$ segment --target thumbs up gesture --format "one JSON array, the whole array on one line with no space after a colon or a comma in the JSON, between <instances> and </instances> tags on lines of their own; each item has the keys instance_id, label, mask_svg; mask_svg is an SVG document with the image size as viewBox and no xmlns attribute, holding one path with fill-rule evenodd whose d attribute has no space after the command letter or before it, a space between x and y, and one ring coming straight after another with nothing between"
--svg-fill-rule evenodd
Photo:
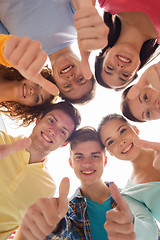
<instances>
[{"instance_id":1,"label":"thumbs up gesture","mask_svg":"<svg viewBox=\"0 0 160 240\"><path fill-rule=\"evenodd\" d=\"M23 77L29 80L39 84L42 88L48 92L53 95L57 95L59 94L59 90L56 85L50 82L41 75L40 73L47 59L47 54L41 49L41 45L39 41L34 41L27 37L24 37L12 36L5 42L3 50L4 58L14 67L20 72Z\"/></svg>"},{"instance_id":2,"label":"thumbs up gesture","mask_svg":"<svg viewBox=\"0 0 160 240\"><path fill-rule=\"evenodd\" d=\"M31 141L29 138L23 138L25 139L21 139L11 144L8 144L0 145L0 159L2 159L16 152L20 151L25 148L29 145L30 145Z\"/></svg>"},{"instance_id":3,"label":"thumbs up gesture","mask_svg":"<svg viewBox=\"0 0 160 240\"><path fill-rule=\"evenodd\" d=\"M108 235L108 239L111 240L135 240L136 238L136 236L133 230L134 228L133 221L133 217L129 207L127 203L123 198L120 193L117 187L114 183L111 183L110 186L110 191L113 197L117 204L117 206L113 209L107 212L106 215L107 220L105 224L104 223L104 227L106 230Z\"/></svg>"},{"instance_id":4,"label":"thumbs up gesture","mask_svg":"<svg viewBox=\"0 0 160 240\"><path fill-rule=\"evenodd\" d=\"M92 4L91 0L79 0L79 10L76 11L74 15L75 28L77 29L78 39L78 44L81 56L81 67L83 74L86 79L90 79L92 77L92 73L90 69L89 62L90 51L103 48L108 44L108 36L109 30L108 28L99 14L96 9Z\"/></svg>"},{"instance_id":5,"label":"thumbs up gesture","mask_svg":"<svg viewBox=\"0 0 160 240\"><path fill-rule=\"evenodd\" d=\"M58 225L61 220L65 215L67 213L68 207L68 201L67 197L69 192L69 179L67 178L63 178L60 185L59 190L59 197L57 198L50 198L52 199L45 198L39 199L36 203L29 207L27 212L24 217L23 221L20 228L21 233L21 237L19 238L14 238L16 239L20 239L25 240L23 239L32 240L40 240L45 239L45 237L51 233L51 232L56 231Z\"/></svg>"},{"instance_id":6,"label":"thumbs up gesture","mask_svg":"<svg viewBox=\"0 0 160 240\"><path fill-rule=\"evenodd\" d=\"M160 62L157 63L149 67L142 75L137 84L134 85L129 91L127 95L127 98L133 100L131 99L135 99L145 87L150 86L155 90L160 91Z\"/></svg>"}]
</instances>

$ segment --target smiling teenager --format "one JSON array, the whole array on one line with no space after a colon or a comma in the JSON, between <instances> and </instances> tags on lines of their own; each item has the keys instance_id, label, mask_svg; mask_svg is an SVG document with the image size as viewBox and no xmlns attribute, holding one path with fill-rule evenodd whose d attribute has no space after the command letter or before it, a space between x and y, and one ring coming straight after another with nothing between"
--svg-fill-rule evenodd
<instances>
[{"instance_id":1,"label":"smiling teenager","mask_svg":"<svg viewBox=\"0 0 160 240\"><path fill-rule=\"evenodd\" d=\"M78 8L78 0L74 0L68 1L64 0L58 1L50 1L44 2L36 0L27 2L21 1L19 5L19 1L7 1L2 3L0 13L1 21L10 33L22 37L27 36L33 40L37 40L41 42L43 51L47 53L50 59L53 71L53 75L56 83L60 91L60 96L64 99L74 103L84 103L90 101L94 97L95 89L95 79L93 75L88 79L84 78L80 64L80 59L75 55L70 46L77 38L77 33L74 27L73 14ZM65 15L65 19L61 17ZM23 16L25 12L26 17ZM12 9L12 15L10 10ZM44 14L45 11L48 14ZM8 17L6 19L4 15ZM38 28L40 24L41 28Z\"/></svg>"},{"instance_id":2,"label":"smiling teenager","mask_svg":"<svg viewBox=\"0 0 160 240\"><path fill-rule=\"evenodd\" d=\"M11 235L14 230L16 230L21 223L23 217L28 207L42 197L52 197L55 192L55 184L49 173L46 165L47 161L47 155L58 148L66 144L72 134L80 123L80 116L78 112L70 103L64 102L60 102L56 104L51 104L46 107L44 113L37 119L37 123L32 132L29 138L31 139L31 144L22 150L1 159L1 164L0 173L1 177L0 186L0 214L1 218L0 225L0 239L5 240ZM19 138L14 138L1 131L0 138L1 144L10 144L15 142Z\"/></svg>"},{"instance_id":3,"label":"smiling teenager","mask_svg":"<svg viewBox=\"0 0 160 240\"><path fill-rule=\"evenodd\" d=\"M133 167L133 170L130 178L127 184L122 191L122 193L128 195L133 198L139 201L143 204L149 209L153 216L157 221L160 221L159 201L160 197L160 144L140 140L138 136L139 132L137 128L128 123L126 119L122 116L117 114L110 114L103 118L102 122L100 123L98 132L101 140L107 151L117 158L126 161L130 161Z\"/></svg>"},{"instance_id":4,"label":"smiling teenager","mask_svg":"<svg viewBox=\"0 0 160 240\"><path fill-rule=\"evenodd\" d=\"M149 67L142 75L139 80L137 84L133 85L126 89L124 91L122 95L121 109L124 116L133 121L138 122L142 122L159 119L160 117L160 62L157 63Z\"/></svg>"},{"instance_id":5,"label":"smiling teenager","mask_svg":"<svg viewBox=\"0 0 160 240\"><path fill-rule=\"evenodd\" d=\"M96 57L95 68L95 73L98 83L104 87L113 89L118 91L124 88L136 78L138 70L142 68L147 62L153 58L155 51L159 45L160 39L160 31L159 4L158 0L154 1L154 6L150 0L146 1L139 1L135 0L131 2L127 0L122 2L117 0L112 1L108 0L99 0L100 7L104 9L104 21L109 28L110 29L108 37L108 45L102 49L101 53Z\"/></svg>"},{"instance_id":6,"label":"smiling teenager","mask_svg":"<svg viewBox=\"0 0 160 240\"><path fill-rule=\"evenodd\" d=\"M114 183L103 183L102 176L107 160L105 152L105 147L100 143L97 131L91 127L85 127L76 131L71 139L70 148L70 157L69 162L81 184L69 202L69 207L67 197L69 190L69 181L65 178L63 179L60 185L58 198L52 198L48 199L44 198L38 201L29 208L17 233L15 240L40 240L45 239L49 240L54 239L70 239L74 240L78 239L95 240L101 239L102 240L113 239L120 240L124 239L127 240L158 240L157 228L153 218L147 208L136 200L126 196L123 198ZM46 237L47 232L51 234Z\"/></svg>"}]
</instances>

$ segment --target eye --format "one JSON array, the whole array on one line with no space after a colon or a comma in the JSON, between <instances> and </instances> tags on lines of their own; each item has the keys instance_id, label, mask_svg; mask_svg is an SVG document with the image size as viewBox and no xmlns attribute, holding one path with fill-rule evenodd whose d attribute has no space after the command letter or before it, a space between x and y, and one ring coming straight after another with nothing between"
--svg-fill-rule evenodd
<instances>
[{"instance_id":1,"label":"eye","mask_svg":"<svg viewBox=\"0 0 160 240\"><path fill-rule=\"evenodd\" d=\"M121 134L125 133L126 131L125 127L124 129L121 130L120 133Z\"/></svg>"},{"instance_id":2,"label":"eye","mask_svg":"<svg viewBox=\"0 0 160 240\"><path fill-rule=\"evenodd\" d=\"M81 79L80 77L78 81L81 82L84 80L84 77L81 77Z\"/></svg>"},{"instance_id":3,"label":"eye","mask_svg":"<svg viewBox=\"0 0 160 240\"><path fill-rule=\"evenodd\" d=\"M77 156L75 156L75 160L82 160L83 158L83 156L79 155Z\"/></svg>"},{"instance_id":4,"label":"eye","mask_svg":"<svg viewBox=\"0 0 160 240\"><path fill-rule=\"evenodd\" d=\"M150 119L150 112L148 110L146 113L147 118Z\"/></svg>"},{"instance_id":5,"label":"eye","mask_svg":"<svg viewBox=\"0 0 160 240\"><path fill-rule=\"evenodd\" d=\"M122 73L123 76L127 78L129 75L125 73Z\"/></svg>"},{"instance_id":6,"label":"eye","mask_svg":"<svg viewBox=\"0 0 160 240\"><path fill-rule=\"evenodd\" d=\"M60 131L62 135L66 135L66 132L63 130Z\"/></svg>"},{"instance_id":7,"label":"eye","mask_svg":"<svg viewBox=\"0 0 160 240\"><path fill-rule=\"evenodd\" d=\"M38 89L39 85L39 84L35 83L35 85Z\"/></svg>"},{"instance_id":8,"label":"eye","mask_svg":"<svg viewBox=\"0 0 160 240\"><path fill-rule=\"evenodd\" d=\"M49 118L49 121L52 125L54 122L55 121L51 118Z\"/></svg>"},{"instance_id":9,"label":"eye","mask_svg":"<svg viewBox=\"0 0 160 240\"><path fill-rule=\"evenodd\" d=\"M112 145L114 141L112 140L110 140L107 144L108 146Z\"/></svg>"},{"instance_id":10,"label":"eye","mask_svg":"<svg viewBox=\"0 0 160 240\"><path fill-rule=\"evenodd\" d=\"M149 101L148 100L148 98L146 94L144 94L144 98L143 96L145 102Z\"/></svg>"},{"instance_id":11,"label":"eye","mask_svg":"<svg viewBox=\"0 0 160 240\"><path fill-rule=\"evenodd\" d=\"M96 154L95 154L91 156L93 157L91 158L98 159L100 156Z\"/></svg>"},{"instance_id":12,"label":"eye","mask_svg":"<svg viewBox=\"0 0 160 240\"><path fill-rule=\"evenodd\" d=\"M39 96L37 95L36 99L36 103L40 102L39 101Z\"/></svg>"},{"instance_id":13,"label":"eye","mask_svg":"<svg viewBox=\"0 0 160 240\"><path fill-rule=\"evenodd\" d=\"M114 70L114 68L112 68L112 67L107 65L107 68L110 70Z\"/></svg>"},{"instance_id":14,"label":"eye","mask_svg":"<svg viewBox=\"0 0 160 240\"><path fill-rule=\"evenodd\" d=\"M68 84L63 87L65 88L69 88L73 85L70 84Z\"/></svg>"}]
</instances>

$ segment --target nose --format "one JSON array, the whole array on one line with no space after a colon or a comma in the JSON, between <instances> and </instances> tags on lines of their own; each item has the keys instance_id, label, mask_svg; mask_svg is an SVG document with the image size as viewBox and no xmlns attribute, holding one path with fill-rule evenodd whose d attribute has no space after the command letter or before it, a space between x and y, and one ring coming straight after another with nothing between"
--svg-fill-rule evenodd
<instances>
[{"instance_id":1,"label":"nose","mask_svg":"<svg viewBox=\"0 0 160 240\"><path fill-rule=\"evenodd\" d=\"M120 147L123 147L126 142L124 139L121 141L120 142Z\"/></svg>"},{"instance_id":2,"label":"nose","mask_svg":"<svg viewBox=\"0 0 160 240\"><path fill-rule=\"evenodd\" d=\"M56 134L56 129L54 128L49 128L48 130L49 134L51 134L53 136L57 135Z\"/></svg>"},{"instance_id":3,"label":"nose","mask_svg":"<svg viewBox=\"0 0 160 240\"><path fill-rule=\"evenodd\" d=\"M88 168L91 166L91 159L89 157L85 157L85 159L83 161L83 167Z\"/></svg>"},{"instance_id":4,"label":"nose","mask_svg":"<svg viewBox=\"0 0 160 240\"><path fill-rule=\"evenodd\" d=\"M33 87L31 85L29 88L29 95L33 95L35 91Z\"/></svg>"},{"instance_id":5,"label":"nose","mask_svg":"<svg viewBox=\"0 0 160 240\"><path fill-rule=\"evenodd\" d=\"M119 62L117 62L117 68L119 69L123 69L124 67L123 63Z\"/></svg>"}]
</instances>

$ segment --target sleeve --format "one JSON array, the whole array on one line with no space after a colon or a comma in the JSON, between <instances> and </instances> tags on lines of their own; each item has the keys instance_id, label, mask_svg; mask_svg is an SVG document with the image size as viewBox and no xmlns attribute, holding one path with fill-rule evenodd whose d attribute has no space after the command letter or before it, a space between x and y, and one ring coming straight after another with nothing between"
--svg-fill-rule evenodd
<instances>
[{"instance_id":1,"label":"sleeve","mask_svg":"<svg viewBox=\"0 0 160 240\"><path fill-rule=\"evenodd\" d=\"M3 55L3 51L5 42L11 37L12 37L12 35L8 35L0 34L0 63L6 66L11 67L13 66L6 60L5 59Z\"/></svg>"},{"instance_id":2,"label":"sleeve","mask_svg":"<svg viewBox=\"0 0 160 240\"><path fill-rule=\"evenodd\" d=\"M68 212L67 213L64 218L60 221L57 232L56 233L52 232L51 234L46 237L46 240L52 240L65 239L69 239L68 236L71 235L72 229L72 223L71 218L75 216L75 213L71 207L69 206Z\"/></svg>"},{"instance_id":3,"label":"sleeve","mask_svg":"<svg viewBox=\"0 0 160 240\"><path fill-rule=\"evenodd\" d=\"M134 217L134 230L136 234L136 240L157 240L158 238L158 229L155 221L151 213L145 205L138 201L127 196L123 196L123 197L127 202L129 206Z\"/></svg>"},{"instance_id":4,"label":"sleeve","mask_svg":"<svg viewBox=\"0 0 160 240\"><path fill-rule=\"evenodd\" d=\"M10 35L8 34L10 34L7 29L6 29L2 23L1 21L0 24L0 34Z\"/></svg>"}]
</instances>

